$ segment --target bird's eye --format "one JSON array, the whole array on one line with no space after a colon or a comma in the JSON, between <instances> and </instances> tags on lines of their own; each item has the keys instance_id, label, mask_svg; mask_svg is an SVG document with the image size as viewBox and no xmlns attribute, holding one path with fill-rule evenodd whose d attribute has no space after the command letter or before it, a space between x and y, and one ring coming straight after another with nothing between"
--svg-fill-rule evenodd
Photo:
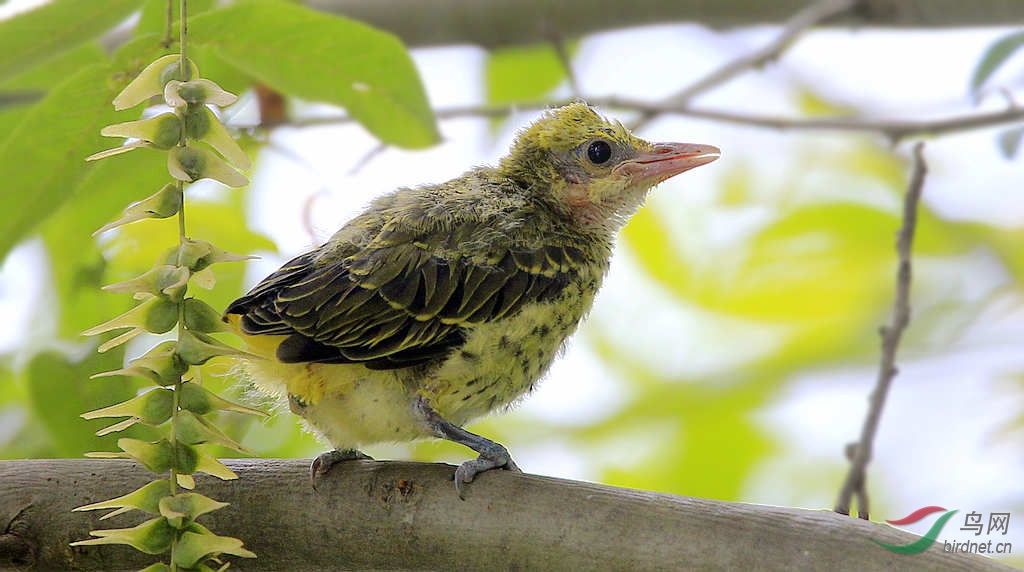
<instances>
[{"instance_id":1,"label":"bird's eye","mask_svg":"<svg viewBox=\"0 0 1024 572\"><path fill-rule=\"evenodd\" d=\"M590 161L595 164L602 164L606 162L610 159L612 152L611 146L605 140L597 140L590 144L587 150L587 155Z\"/></svg>"}]
</instances>

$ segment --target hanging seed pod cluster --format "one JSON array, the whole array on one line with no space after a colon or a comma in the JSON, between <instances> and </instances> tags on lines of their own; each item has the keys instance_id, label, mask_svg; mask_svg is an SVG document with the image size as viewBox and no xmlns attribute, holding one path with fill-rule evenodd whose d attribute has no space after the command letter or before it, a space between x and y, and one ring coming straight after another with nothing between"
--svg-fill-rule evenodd
<instances>
[{"instance_id":1,"label":"hanging seed pod cluster","mask_svg":"<svg viewBox=\"0 0 1024 572\"><path fill-rule=\"evenodd\" d=\"M252 167L248 156L235 142L210 106L223 107L238 99L210 80L200 78L197 67L177 53L155 60L113 100L116 110L130 109L160 96L170 110L146 119L107 126L100 131L105 136L129 138L127 143L87 158L96 160L146 147L166 152L169 182L151 196L127 207L120 218L96 231L104 232L145 219L164 219L177 216L180 242L166 251L151 270L136 278L104 288L114 293L131 294L139 303L132 310L84 332L89 335L123 331L98 347L102 353L145 333L162 334L176 330L176 339L160 343L122 369L100 373L93 377L132 376L148 379L155 387L132 399L83 414L84 418L125 418L98 432L102 435L123 430L140 423L160 429L163 437L154 442L124 437L117 441L121 451L92 453L92 457L130 458L163 477L121 497L84 506L75 510L114 509L103 518L137 509L153 517L132 528L92 530L93 538L72 545L126 544L148 554L170 554L169 562L156 562L148 570L213 570L222 566L221 555L255 557L238 539L217 535L197 522L196 518L227 505L195 492L194 473L203 472L225 480L238 477L210 453L209 446L221 446L248 454L246 449L219 430L206 416L217 411L263 414L221 398L200 385L196 368L214 357L240 353L211 335L226 329L216 309L189 294L190 284L208 289L214 285L213 264L245 260L204 241L186 237L184 185L206 178L237 188L249 182L240 171Z\"/></svg>"}]
</instances>

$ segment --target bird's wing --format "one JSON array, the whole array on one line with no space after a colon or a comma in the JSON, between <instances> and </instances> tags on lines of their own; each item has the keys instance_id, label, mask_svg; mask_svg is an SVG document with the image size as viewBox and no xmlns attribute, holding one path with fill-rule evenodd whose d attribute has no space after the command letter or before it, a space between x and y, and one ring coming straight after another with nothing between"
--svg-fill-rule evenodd
<instances>
[{"instance_id":1,"label":"bird's wing","mask_svg":"<svg viewBox=\"0 0 1024 572\"><path fill-rule=\"evenodd\" d=\"M472 258L452 255L449 249L439 251L431 246L451 241L451 232L441 236L388 234L384 228L388 240L378 240L335 262L323 263L314 251L293 259L228 308L227 314L241 314L240 327L245 334L288 335L277 349L277 359L287 362L360 363L375 369L391 369L412 366L440 358L464 342L465 327L511 316L527 303L547 300L559 294L569 281L583 253L570 246L546 246L534 248L499 247Z\"/></svg>"}]
</instances>

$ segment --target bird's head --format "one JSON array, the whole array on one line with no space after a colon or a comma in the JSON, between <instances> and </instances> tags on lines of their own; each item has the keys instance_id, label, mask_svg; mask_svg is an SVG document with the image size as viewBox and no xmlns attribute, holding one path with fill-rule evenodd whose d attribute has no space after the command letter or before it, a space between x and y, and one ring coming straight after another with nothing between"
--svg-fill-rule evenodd
<instances>
[{"instance_id":1,"label":"bird's head","mask_svg":"<svg viewBox=\"0 0 1024 572\"><path fill-rule=\"evenodd\" d=\"M561 212L585 226L616 229L628 219L642 203L648 190L655 185L675 175L717 159L721 151L714 146L682 143L651 143L632 135L621 123L608 121L584 103L573 103L550 111L519 134L510 152L499 164L501 174L536 193L540 193L545 201L556 206Z\"/></svg>"}]
</instances>

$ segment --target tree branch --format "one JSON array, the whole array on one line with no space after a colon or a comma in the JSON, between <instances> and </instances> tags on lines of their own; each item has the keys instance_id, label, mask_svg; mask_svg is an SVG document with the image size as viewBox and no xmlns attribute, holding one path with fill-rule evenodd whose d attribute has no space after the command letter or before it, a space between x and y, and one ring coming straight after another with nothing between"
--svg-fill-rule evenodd
<instances>
[{"instance_id":1,"label":"tree branch","mask_svg":"<svg viewBox=\"0 0 1024 572\"><path fill-rule=\"evenodd\" d=\"M917 537L889 526L846 518L834 513L707 500L499 471L488 472L467 487L465 502L456 498L450 465L397 462L351 461L336 467L313 490L309 483L308 460L227 460L240 479L227 482L199 475L199 489L232 505L200 519L219 534L239 537L259 558L243 563L246 570L404 569L652 570L765 568L803 570L849 568L851 561L864 570L890 569L894 555L870 542L869 537L891 544L907 544ZM3 550L7 544L30 545L33 569L134 570L154 561L153 557L119 546L69 548L68 543L85 537L98 525L96 513L70 513L70 508L132 491L153 477L133 462L113 460L28 460L0 462L0 517L8 530L0 538L0 567L12 565L12 553ZM950 554L934 549L899 562L903 570L1011 570L997 562L969 554ZM129 513L102 523L107 526L132 526L145 518Z\"/></svg>"},{"instance_id":2,"label":"tree branch","mask_svg":"<svg viewBox=\"0 0 1024 572\"><path fill-rule=\"evenodd\" d=\"M326 12L345 15L392 32L410 46L472 44L488 47L546 42L552 28L568 39L612 29L676 22L692 22L715 28L724 28L783 23L794 14L817 0L775 0L767 2L751 2L747 0L676 0L669 2L662 0L576 0L572 2L559 0L434 0L305 0L306 6ZM830 21L830 25L929 28L984 26L1000 26L1024 20L1024 2L1010 0L863 0L856 11Z\"/></svg>"},{"instance_id":3,"label":"tree branch","mask_svg":"<svg viewBox=\"0 0 1024 572\"><path fill-rule=\"evenodd\" d=\"M910 320L911 252L917 217L917 208L922 191L927 168L922 155L923 143L918 142L913 149L914 167L903 207L903 222L898 234L896 249L899 261L897 274L895 298L890 325L881 327L882 352L876 384L870 398L870 403L859 441L850 448L851 464L836 503L835 512L848 516L852 498L857 496L859 517L866 520L869 512L868 497L866 491L866 467L872 456L873 444L887 395L893 379L898 371L895 365L896 354L901 337Z\"/></svg>"},{"instance_id":4,"label":"tree branch","mask_svg":"<svg viewBox=\"0 0 1024 572\"><path fill-rule=\"evenodd\" d=\"M849 11L855 6L857 0L820 0L805 7L786 22L780 34L769 44L733 60L673 95L660 101L662 105L677 107L688 104L694 97L728 81L740 74L751 69L759 67L779 57L805 31L834 17ZM657 114L651 111L643 111L638 119L629 125L630 130L639 130L648 124Z\"/></svg>"},{"instance_id":5,"label":"tree branch","mask_svg":"<svg viewBox=\"0 0 1024 572\"><path fill-rule=\"evenodd\" d=\"M956 115L937 119L905 120L900 119L845 117L789 118L696 108L685 105L671 105L615 96L586 98L590 104L619 110L660 114L673 114L695 118L777 130L873 132L884 136L894 143L910 137L935 136L996 126L1024 120L1024 107L1012 107L1001 111ZM519 112L543 110L567 104L573 100L553 100L509 105L473 105L453 107L436 110L435 115L440 120L470 117L504 117ZM292 120L287 126L303 127L350 123L352 119L346 116Z\"/></svg>"}]
</instances>

